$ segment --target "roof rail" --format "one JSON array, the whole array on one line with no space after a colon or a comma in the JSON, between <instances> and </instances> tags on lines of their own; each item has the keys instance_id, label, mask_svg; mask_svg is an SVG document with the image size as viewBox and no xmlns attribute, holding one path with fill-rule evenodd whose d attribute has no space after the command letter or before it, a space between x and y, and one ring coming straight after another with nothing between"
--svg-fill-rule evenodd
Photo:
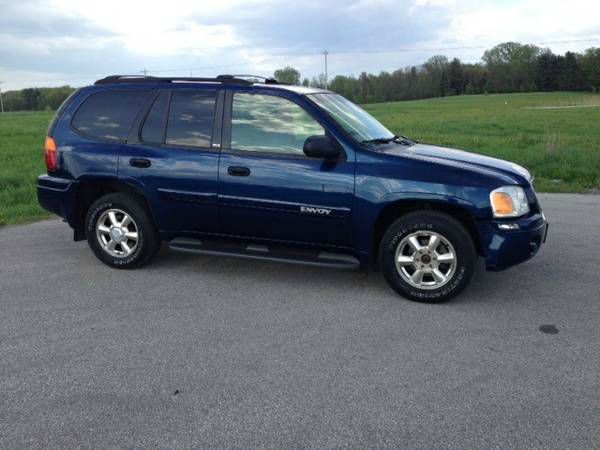
<instances>
[{"instance_id":1,"label":"roof rail","mask_svg":"<svg viewBox=\"0 0 600 450\"><path fill-rule=\"evenodd\" d=\"M288 85L289 83L280 82L274 78L270 77L265 77L256 75L246 74L235 74L230 76L241 79L252 79L261 80L265 84L275 84Z\"/></svg>"},{"instance_id":2,"label":"roof rail","mask_svg":"<svg viewBox=\"0 0 600 450\"><path fill-rule=\"evenodd\" d=\"M98 85L122 83L162 83L185 82L208 82L230 84L235 84L250 85L254 83L251 79L262 80L266 84L283 84L272 78L266 78L261 76L249 75L219 75L214 78L180 77L161 77L138 75L111 75L98 80L93 84Z\"/></svg>"}]
</instances>

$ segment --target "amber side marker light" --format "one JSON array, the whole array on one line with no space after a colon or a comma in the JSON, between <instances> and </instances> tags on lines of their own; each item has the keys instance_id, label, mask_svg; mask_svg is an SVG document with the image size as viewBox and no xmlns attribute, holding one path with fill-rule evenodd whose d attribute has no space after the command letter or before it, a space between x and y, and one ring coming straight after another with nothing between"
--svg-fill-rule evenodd
<instances>
[{"instance_id":1,"label":"amber side marker light","mask_svg":"<svg viewBox=\"0 0 600 450\"><path fill-rule=\"evenodd\" d=\"M44 149L46 167L47 167L48 171L54 171L58 169L58 156L56 144L52 137L47 136L45 140Z\"/></svg>"},{"instance_id":2,"label":"amber side marker light","mask_svg":"<svg viewBox=\"0 0 600 450\"><path fill-rule=\"evenodd\" d=\"M513 201L510 195L506 193L502 192L494 192L491 197L492 206L496 216L500 217L503 216L508 216L512 215L515 211Z\"/></svg>"}]
</instances>

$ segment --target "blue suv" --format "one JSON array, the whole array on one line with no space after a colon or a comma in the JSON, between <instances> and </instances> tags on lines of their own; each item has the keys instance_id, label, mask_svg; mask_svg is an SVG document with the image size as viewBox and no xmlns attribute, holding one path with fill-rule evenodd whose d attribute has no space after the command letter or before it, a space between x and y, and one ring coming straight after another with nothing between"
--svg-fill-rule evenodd
<instances>
[{"instance_id":1,"label":"blue suv","mask_svg":"<svg viewBox=\"0 0 600 450\"><path fill-rule=\"evenodd\" d=\"M86 239L95 255L104 263L115 268L137 268L154 258L164 240L175 250L216 255L226 255L340 268L379 267L392 288L405 298L425 302L441 302L458 294L467 286L479 257L484 257L487 270L501 270L533 257L545 240L548 226L532 186L532 176L525 168L507 161L421 143L392 133L365 111L339 95L325 90L281 84L273 80L224 75L213 78L174 78L109 76L75 92L61 107L50 126L45 145L47 174L38 177L38 199L44 208L65 218L74 231L74 240Z\"/></svg>"}]
</instances>

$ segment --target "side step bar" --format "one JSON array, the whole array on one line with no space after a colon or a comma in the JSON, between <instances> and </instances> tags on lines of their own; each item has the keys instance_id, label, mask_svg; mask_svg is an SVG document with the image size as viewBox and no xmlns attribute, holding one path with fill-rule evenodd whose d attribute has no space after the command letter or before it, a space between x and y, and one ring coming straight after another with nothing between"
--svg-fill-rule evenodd
<instances>
[{"instance_id":1,"label":"side step bar","mask_svg":"<svg viewBox=\"0 0 600 450\"><path fill-rule=\"evenodd\" d=\"M229 256L278 262L344 269L358 269L360 264L358 259L352 255L324 252L286 247L261 245L257 244L229 242L225 241L202 240L186 238L177 238L169 241L169 246L172 250L192 253L212 255Z\"/></svg>"}]
</instances>

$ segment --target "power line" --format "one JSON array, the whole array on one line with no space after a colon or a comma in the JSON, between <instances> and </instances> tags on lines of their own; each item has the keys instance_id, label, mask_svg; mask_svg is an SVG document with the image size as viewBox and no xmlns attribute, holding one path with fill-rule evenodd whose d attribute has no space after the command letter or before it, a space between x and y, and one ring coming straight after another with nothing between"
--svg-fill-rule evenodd
<instances>
[{"instance_id":1,"label":"power line","mask_svg":"<svg viewBox=\"0 0 600 450\"><path fill-rule=\"evenodd\" d=\"M338 55L377 54L389 54L411 52L436 52L462 50L474 50L491 48L492 44L486 45L460 46L418 47L414 46L410 47L369 49L357 49L347 50L341 49L325 50L320 52L314 51L301 51L273 52L269 53L269 58L283 57L306 56L317 57L323 55L325 60L325 64L326 80L328 70L327 66L329 54ZM183 71L198 71L215 69L220 68L248 66L253 63L237 63L233 64L227 64L197 67L191 67L164 69L147 69L145 68L141 71L128 71L124 73L142 73L146 75L149 73L159 73ZM57 83L71 81L82 81L84 82L101 77L97 72L89 72L86 74L81 72L78 77L61 78L53 79L38 79L20 80L30 83ZM555 40L550 41L536 42L532 45L549 45L568 44L592 42L600 42L600 38L589 38L585 39ZM200 48L194 47L183 49L179 49L176 51L196 51L223 50L243 48L250 48L246 45L233 45L226 47Z\"/></svg>"},{"instance_id":2,"label":"power line","mask_svg":"<svg viewBox=\"0 0 600 450\"><path fill-rule=\"evenodd\" d=\"M332 53L339 54L357 54L380 53L395 53L419 51L446 51L459 50L482 49L493 47L490 43L489 45L465 46L443 47L407 47L392 49L381 49L347 50L333 50ZM592 42L600 42L600 38L593 39L570 40L556 41L536 42L531 45L547 45Z\"/></svg>"},{"instance_id":3,"label":"power line","mask_svg":"<svg viewBox=\"0 0 600 450\"><path fill-rule=\"evenodd\" d=\"M160 69L156 70L152 69L134 70L116 71L121 74L144 73L147 75L151 73L159 73L183 71L197 71L229 67L235 67L248 66L248 63L235 63L237 64L232 64L197 67L185 67L169 69ZM44 78L26 79L20 80L29 83L58 83L72 81L80 81L87 82L101 78L105 76L105 74L100 74L97 72L87 72L79 74L82 76L59 78Z\"/></svg>"},{"instance_id":4,"label":"power line","mask_svg":"<svg viewBox=\"0 0 600 450\"><path fill-rule=\"evenodd\" d=\"M488 45L465 46L424 47L413 46L396 48L356 49L349 50L341 49L330 49L329 52L333 54L348 54L371 53L388 53L422 51L445 51L456 50L483 49L491 47L497 44L486 44ZM283 51L281 52L269 52L269 57L302 56L318 56L323 54L323 51L319 52L315 51ZM600 42L600 37L594 38L533 42L532 45L545 45L564 44L593 42ZM177 49L177 51L193 51L228 50L240 48L248 49L248 46L236 45L224 47L203 48L193 47L181 49Z\"/></svg>"}]
</instances>

